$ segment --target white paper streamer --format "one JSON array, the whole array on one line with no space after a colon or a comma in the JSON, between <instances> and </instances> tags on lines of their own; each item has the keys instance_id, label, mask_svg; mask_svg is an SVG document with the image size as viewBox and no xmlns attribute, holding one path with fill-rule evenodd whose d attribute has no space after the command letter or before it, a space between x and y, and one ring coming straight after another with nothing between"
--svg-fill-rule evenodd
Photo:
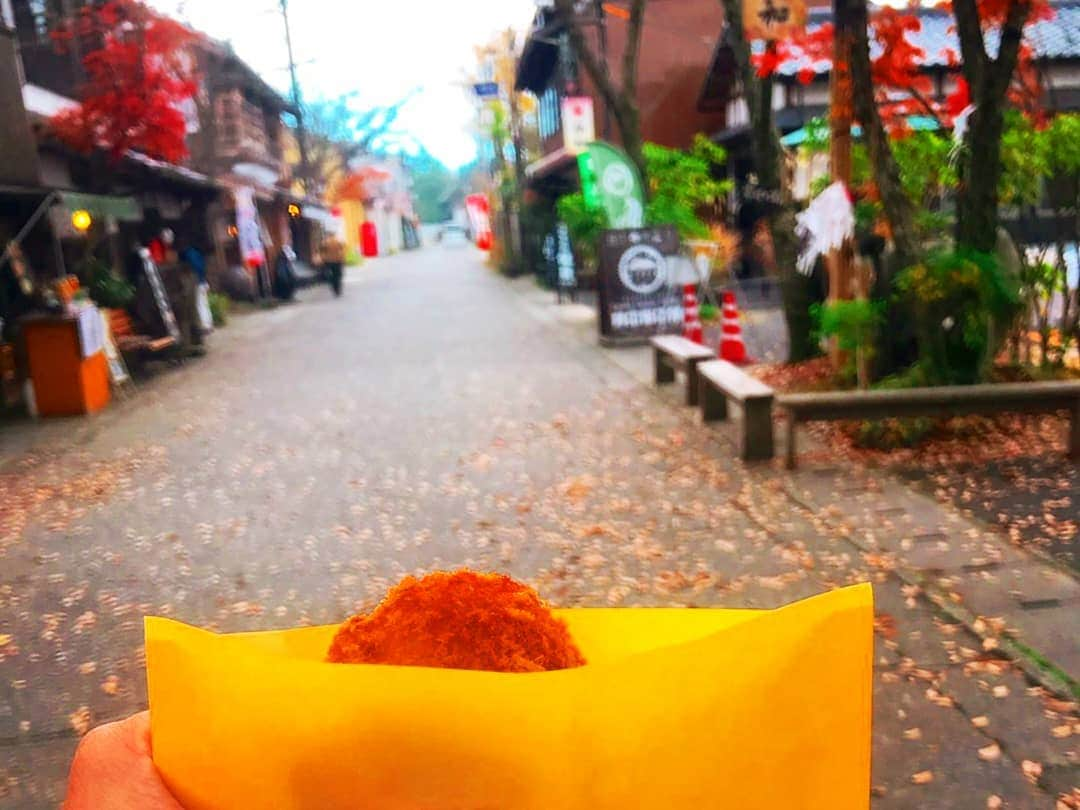
<instances>
[{"instance_id":1,"label":"white paper streamer","mask_svg":"<svg viewBox=\"0 0 1080 810\"><path fill-rule=\"evenodd\" d=\"M804 275L811 275L818 257L842 246L845 241L853 237L855 222L853 206L843 183L837 181L829 186L813 200L805 211L797 215L796 234L800 239L806 239L807 243L797 260L797 271Z\"/></svg>"}]
</instances>

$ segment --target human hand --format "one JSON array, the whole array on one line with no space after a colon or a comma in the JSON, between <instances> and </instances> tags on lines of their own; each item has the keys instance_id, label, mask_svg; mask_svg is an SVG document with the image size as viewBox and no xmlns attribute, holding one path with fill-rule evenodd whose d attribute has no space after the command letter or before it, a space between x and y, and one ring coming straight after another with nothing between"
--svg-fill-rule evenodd
<instances>
[{"instance_id":1,"label":"human hand","mask_svg":"<svg viewBox=\"0 0 1080 810\"><path fill-rule=\"evenodd\" d=\"M151 756L150 720L148 712L142 712L124 720L95 728L82 739L77 749L69 776L67 794L62 810L183 810L162 782Z\"/></svg>"}]
</instances>

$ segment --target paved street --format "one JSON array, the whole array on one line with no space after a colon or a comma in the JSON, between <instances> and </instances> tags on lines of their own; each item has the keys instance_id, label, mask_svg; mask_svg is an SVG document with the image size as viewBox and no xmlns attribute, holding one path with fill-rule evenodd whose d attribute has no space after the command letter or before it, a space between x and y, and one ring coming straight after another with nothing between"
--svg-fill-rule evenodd
<instances>
[{"instance_id":1,"label":"paved street","mask_svg":"<svg viewBox=\"0 0 1080 810\"><path fill-rule=\"evenodd\" d=\"M1078 782L1076 706L1039 688L991 644L939 610L905 571L903 534L946 507L897 483L843 492L843 507L832 501L848 471L785 473L772 466L745 468L735 460L732 427L703 428L674 392L647 386L647 354L598 350L587 310L556 307L527 280L508 282L487 269L472 248L434 248L352 268L341 300L322 287L303 292L298 303L239 317L212 338L209 356L158 374L100 417L85 421L5 426L0 434L0 772L0 807L52 807L62 796L65 770L80 729L144 707L141 616L158 613L227 632L333 622L369 605L403 574L464 565L507 572L532 583L556 605L690 605L772 607L849 582L874 580L879 615L875 707L873 802L877 808L1049 808ZM956 516L955 531L996 550L1002 542L989 527ZM893 517L869 527L856 508ZM1029 562L1002 553L1002 564L1029 571ZM777 733L798 717L775 717Z\"/></svg>"}]
</instances>

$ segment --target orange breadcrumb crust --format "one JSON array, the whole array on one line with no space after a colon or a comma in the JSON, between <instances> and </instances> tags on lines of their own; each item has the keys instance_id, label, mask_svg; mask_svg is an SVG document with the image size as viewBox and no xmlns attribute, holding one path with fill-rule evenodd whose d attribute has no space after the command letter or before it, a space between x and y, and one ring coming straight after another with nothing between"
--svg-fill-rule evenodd
<instances>
[{"instance_id":1,"label":"orange breadcrumb crust","mask_svg":"<svg viewBox=\"0 0 1080 810\"><path fill-rule=\"evenodd\" d=\"M533 672L581 666L586 662L571 638L564 622L554 617L548 607L531 588L507 576L462 570L451 573L437 572L418 579L409 575L393 588L371 614L353 616L340 627L333 640L326 661L333 663L371 663L510 672Z\"/></svg>"}]
</instances>

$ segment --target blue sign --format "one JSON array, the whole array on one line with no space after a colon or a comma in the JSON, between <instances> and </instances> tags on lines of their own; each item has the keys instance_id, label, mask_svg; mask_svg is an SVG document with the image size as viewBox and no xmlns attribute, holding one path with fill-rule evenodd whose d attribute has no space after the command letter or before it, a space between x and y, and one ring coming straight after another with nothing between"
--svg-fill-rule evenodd
<instances>
[{"instance_id":1,"label":"blue sign","mask_svg":"<svg viewBox=\"0 0 1080 810\"><path fill-rule=\"evenodd\" d=\"M486 82L474 84L474 90L477 96L481 98L494 98L499 96L499 85L495 82Z\"/></svg>"}]
</instances>

